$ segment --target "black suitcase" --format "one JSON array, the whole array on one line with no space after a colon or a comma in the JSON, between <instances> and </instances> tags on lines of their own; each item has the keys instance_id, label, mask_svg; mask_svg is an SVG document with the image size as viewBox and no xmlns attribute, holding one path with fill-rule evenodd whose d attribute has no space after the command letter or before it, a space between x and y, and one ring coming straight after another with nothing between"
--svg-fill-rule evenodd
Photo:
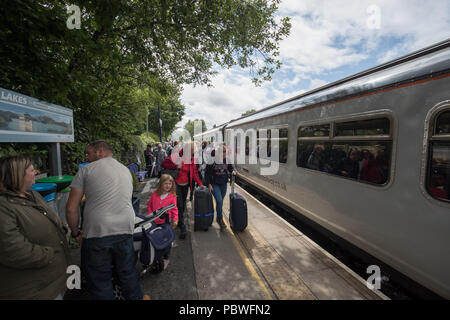
<instances>
[{"instance_id":1,"label":"black suitcase","mask_svg":"<svg viewBox=\"0 0 450 320\"><path fill-rule=\"evenodd\" d=\"M247 203L244 197L239 194L234 192L234 176L232 175L231 183L230 202L230 208L229 221L231 228L236 232L244 231L247 226L248 222Z\"/></svg>"},{"instance_id":2,"label":"black suitcase","mask_svg":"<svg viewBox=\"0 0 450 320\"><path fill-rule=\"evenodd\" d=\"M205 186L195 188L194 197L194 231L201 230L207 231L213 222L214 214L214 208L213 203L212 196L209 189Z\"/></svg>"}]
</instances>

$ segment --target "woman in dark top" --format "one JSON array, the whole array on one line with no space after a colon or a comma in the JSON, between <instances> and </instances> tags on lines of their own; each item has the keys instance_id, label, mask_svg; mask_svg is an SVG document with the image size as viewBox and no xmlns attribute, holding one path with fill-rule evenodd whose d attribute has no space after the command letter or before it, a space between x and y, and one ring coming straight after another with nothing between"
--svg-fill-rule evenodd
<instances>
[{"instance_id":1,"label":"woman in dark top","mask_svg":"<svg viewBox=\"0 0 450 320\"><path fill-rule=\"evenodd\" d=\"M206 182L210 191L213 195L215 199L216 203L216 220L222 231L226 228L225 224L223 221L222 206L223 208L223 200L226 194L227 190L227 185L229 174L235 174L233 166L228 162L227 155L227 151L225 145L222 145L210 154L217 159L215 152L222 152L223 157L223 161L218 161L219 163L214 162L214 163L206 166Z\"/></svg>"},{"instance_id":2,"label":"woman in dark top","mask_svg":"<svg viewBox=\"0 0 450 320\"><path fill-rule=\"evenodd\" d=\"M359 162L360 154L358 150L352 150L349 152L349 156L342 161L341 167L339 171L341 175L355 179L359 178L358 177L359 169Z\"/></svg>"}]
</instances>

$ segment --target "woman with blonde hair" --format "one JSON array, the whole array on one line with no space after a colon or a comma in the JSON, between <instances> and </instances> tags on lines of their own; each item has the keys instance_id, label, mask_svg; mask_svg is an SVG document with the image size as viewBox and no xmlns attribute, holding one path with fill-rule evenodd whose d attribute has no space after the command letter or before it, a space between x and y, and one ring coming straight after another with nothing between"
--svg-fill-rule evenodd
<instances>
[{"instance_id":1,"label":"woman with blonde hair","mask_svg":"<svg viewBox=\"0 0 450 320\"><path fill-rule=\"evenodd\" d=\"M67 233L58 216L37 191L29 189L35 182L35 171L30 159L23 156L8 156L0 159L0 293L0 299L62 299L66 286L67 275L66 271L69 264L70 256L66 235Z\"/></svg>"},{"instance_id":2,"label":"woman with blonde hair","mask_svg":"<svg viewBox=\"0 0 450 320\"><path fill-rule=\"evenodd\" d=\"M185 239L187 234L187 230L186 226L184 222L184 211L186 206L187 196L189 188L193 189L193 181L195 181L200 187L204 185L198 175L198 170L194 158L195 145L191 142L184 144L182 149L179 155L182 158L177 159L178 155L173 153L171 157L179 170L177 177L175 181L177 185L177 206L179 210L179 217L180 239Z\"/></svg>"}]
</instances>

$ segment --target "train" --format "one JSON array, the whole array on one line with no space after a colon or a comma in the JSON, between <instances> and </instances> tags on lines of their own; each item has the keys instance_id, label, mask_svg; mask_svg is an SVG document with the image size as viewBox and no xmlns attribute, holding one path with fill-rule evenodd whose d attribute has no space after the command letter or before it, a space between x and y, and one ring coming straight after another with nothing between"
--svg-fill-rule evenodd
<instances>
[{"instance_id":1,"label":"train","mask_svg":"<svg viewBox=\"0 0 450 320\"><path fill-rule=\"evenodd\" d=\"M378 66L262 109L252 114L228 122L198 135L193 139L224 143L234 152L230 157L235 164L239 179L277 200L300 217L306 218L332 234L373 257L440 297L450 299L450 252L447 247L450 241L450 40L444 41ZM267 175L262 172L272 165L277 169Z\"/></svg>"}]
</instances>

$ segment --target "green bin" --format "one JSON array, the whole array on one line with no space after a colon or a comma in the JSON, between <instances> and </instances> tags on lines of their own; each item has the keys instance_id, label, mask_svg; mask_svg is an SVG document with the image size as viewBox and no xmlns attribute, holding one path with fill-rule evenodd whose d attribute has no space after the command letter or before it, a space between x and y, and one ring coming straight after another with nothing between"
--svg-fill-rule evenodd
<instances>
[{"instance_id":1,"label":"green bin","mask_svg":"<svg viewBox=\"0 0 450 320\"><path fill-rule=\"evenodd\" d=\"M64 175L66 176L52 176L40 179L35 182L40 183L53 183L57 185L56 201L56 205L59 217L63 223L67 225L66 214L65 215L67 201L68 201L70 190L70 185L74 177L75 176Z\"/></svg>"},{"instance_id":2,"label":"green bin","mask_svg":"<svg viewBox=\"0 0 450 320\"><path fill-rule=\"evenodd\" d=\"M42 178L37 180L36 183L53 183L57 184L57 192L59 192L64 189L68 187L71 183L74 177L75 176L66 175L62 176L53 176Z\"/></svg>"}]
</instances>

